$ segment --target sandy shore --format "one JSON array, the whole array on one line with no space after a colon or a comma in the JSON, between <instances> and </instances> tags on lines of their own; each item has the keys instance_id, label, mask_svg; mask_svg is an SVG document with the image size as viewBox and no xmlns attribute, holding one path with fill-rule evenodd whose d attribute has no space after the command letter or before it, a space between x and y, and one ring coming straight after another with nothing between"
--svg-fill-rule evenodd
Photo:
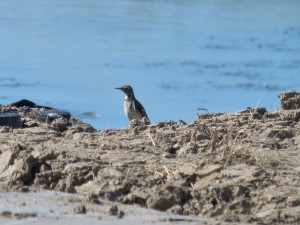
<instances>
[{"instance_id":1,"label":"sandy shore","mask_svg":"<svg viewBox=\"0 0 300 225\"><path fill-rule=\"evenodd\" d=\"M21 108L11 108L6 110L16 110L22 115L23 129L0 128L0 179L1 183L0 204L0 223L11 224L42 223L55 225L58 220L65 223L80 224L86 223L95 224L102 220L103 224L133 224L161 224L175 222L182 224L216 224L218 220L224 222L269 224L274 223L295 224L300 222L300 144L299 131L300 108L299 93L289 92L280 95L282 109L274 112L268 112L263 108L247 109L231 114L215 113L198 115L197 119L187 124L183 121L168 121L145 126L142 121L134 121L123 129L95 131L92 127L75 119L68 121L58 119L50 123L41 122L30 116Z\"/></svg>"}]
</instances>

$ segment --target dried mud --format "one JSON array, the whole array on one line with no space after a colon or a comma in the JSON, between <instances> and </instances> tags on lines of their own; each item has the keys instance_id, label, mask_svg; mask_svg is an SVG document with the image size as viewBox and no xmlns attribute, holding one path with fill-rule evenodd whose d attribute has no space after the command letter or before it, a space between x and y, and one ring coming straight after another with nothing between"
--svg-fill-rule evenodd
<instances>
[{"instance_id":1,"label":"dried mud","mask_svg":"<svg viewBox=\"0 0 300 225\"><path fill-rule=\"evenodd\" d=\"M92 204L96 205L103 199L128 205L132 204L177 214L210 217L221 221L269 224L274 223L293 224L300 223L300 123L299 92L285 92L279 96L283 108L274 112L268 112L263 108L246 109L242 111L230 114L217 113L199 114L197 119L189 123L169 121L147 125L140 121L134 121L123 129L95 131L92 127L72 118L70 121L57 120L47 123L38 121L22 112L22 109L15 108L22 116L24 129L13 129L6 127L0 128L0 178L3 184L1 189L27 191L31 188L43 189L82 194ZM113 209L109 212L122 218L124 214ZM78 207L76 213L85 213L87 209Z\"/></svg>"}]
</instances>

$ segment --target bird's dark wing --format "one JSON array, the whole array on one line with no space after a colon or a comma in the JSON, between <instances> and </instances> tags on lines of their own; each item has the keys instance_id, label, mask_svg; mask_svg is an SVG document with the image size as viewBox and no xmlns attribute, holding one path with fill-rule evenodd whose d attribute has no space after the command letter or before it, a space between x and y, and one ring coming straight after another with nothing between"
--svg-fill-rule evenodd
<instances>
[{"instance_id":1,"label":"bird's dark wing","mask_svg":"<svg viewBox=\"0 0 300 225\"><path fill-rule=\"evenodd\" d=\"M141 116L147 118L149 121L149 119L145 110L141 103L137 100L136 99L135 106L135 110L141 114Z\"/></svg>"}]
</instances>

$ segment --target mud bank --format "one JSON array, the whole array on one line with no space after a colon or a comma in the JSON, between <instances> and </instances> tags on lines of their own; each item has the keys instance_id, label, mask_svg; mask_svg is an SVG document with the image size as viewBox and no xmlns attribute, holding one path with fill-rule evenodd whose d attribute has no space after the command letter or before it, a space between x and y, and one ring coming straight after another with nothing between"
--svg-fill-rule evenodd
<instances>
[{"instance_id":1,"label":"mud bank","mask_svg":"<svg viewBox=\"0 0 300 225\"><path fill-rule=\"evenodd\" d=\"M212 218L220 221L270 224L275 223L291 224L300 222L300 125L300 94L296 92L287 92L279 95L282 109L269 113L263 108L246 109L242 111L230 114L217 113L199 114L197 119L187 124L183 121L168 121L145 126L142 121L134 121L123 129L95 131L91 126L74 119L69 121L58 119L47 123L35 120L22 112L22 108L12 108L22 114L23 129L0 128L0 176L3 191L27 191L43 189L76 194L83 197L88 204L97 206L99 202L108 201L116 204L122 203L124 215L118 211L115 216L126 217L126 208L135 205L181 215ZM110 214L114 215L114 208Z\"/></svg>"}]
</instances>

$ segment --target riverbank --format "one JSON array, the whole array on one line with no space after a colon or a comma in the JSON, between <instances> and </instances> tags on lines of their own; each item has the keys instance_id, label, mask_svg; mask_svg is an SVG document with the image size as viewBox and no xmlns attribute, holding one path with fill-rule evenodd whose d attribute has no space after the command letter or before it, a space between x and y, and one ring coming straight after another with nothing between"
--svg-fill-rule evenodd
<instances>
[{"instance_id":1,"label":"riverbank","mask_svg":"<svg viewBox=\"0 0 300 225\"><path fill-rule=\"evenodd\" d=\"M249 108L239 112L228 114L219 113L199 114L197 119L187 124L183 121L168 121L145 126L142 121L136 121L121 129L96 131L90 126L74 119L67 121L58 119L49 124L26 117L21 108L13 108L22 115L23 129L13 129L1 126L0 178L2 183L2 195L13 191L29 192L32 197L40 195L38 190L50 190L70 193L80 196L80 204L84 206L89 214L104 202L121 203L121 210L109 209L105 213L117 219L131 215L129 208L133 205L159 210L178 215L190 215L192 219L205 217L228 222L264 223L262 224L279 223L291 224L300 222L300 184L299 123L300 115L299 92L288 92L280 95L282 109L274 112L268 112L263 108ZM14 212L8 213L2 208L0 220L12 220L16 217ZM44 217L37 213L35 218L39 219ZM185 216L182 222L188 223ZM18 201L12 194L12 198ZM66 207L62 204L62 210Z\"/></svg>"}]
</instances>

